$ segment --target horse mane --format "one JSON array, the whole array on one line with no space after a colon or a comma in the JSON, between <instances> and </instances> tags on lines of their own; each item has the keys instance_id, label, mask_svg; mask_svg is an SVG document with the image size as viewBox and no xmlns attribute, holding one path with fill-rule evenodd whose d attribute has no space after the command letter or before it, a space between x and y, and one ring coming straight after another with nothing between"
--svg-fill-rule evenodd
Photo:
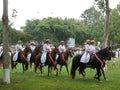
<instances>
[{"instance_id":1,"label":"horse mane","mask_svg":"<svg viewBox=\"0 0 120 90\"><path fill-rule=\"evenodd\" d=\"M26 45L23 51L21 52L29 53L27 52L31 52L31 50L29 46L30 45Z\"/></svg>"},{"instance_id":2,"label":"horse mane","mask_svg":"<svg viewBox=\"0 0 120 90\"><path fill-rule=\"evenodd\" d=\"M68 53L70 50L70 48L67 48L65 52L66 53Z\"/></svg>"},{"instance_id":3,"label":"horse mane","mask_svg":"<svg viewBox=\"0 0 120 90\"><path fill-rule=\"evenodd\" d=\"M33 53L37 53L42 52L42 45L40 44L41 45L37 45L34 51L33 52Z\"/></svg>"},{"instance_id":4,"label":"horse mane","mask_svg":"<svg viewBox=\"0 0 120 90\"><path fill-rule=\"evenodd\" d=\"M102 57L112 57L107 55L109 54L107 53L112 53L111 47L107 47L105 48L100 50L95 54L98 54Z\"/></svg>"}]
</instances>

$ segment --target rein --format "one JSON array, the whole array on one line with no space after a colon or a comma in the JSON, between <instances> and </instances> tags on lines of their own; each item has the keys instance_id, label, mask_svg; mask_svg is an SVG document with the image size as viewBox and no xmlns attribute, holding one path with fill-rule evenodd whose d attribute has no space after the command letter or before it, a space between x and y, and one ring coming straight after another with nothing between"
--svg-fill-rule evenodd
<instances>
[{"instance_id":1,"label":"rein","mask_svg":"<svg viewBox=\"0 0 120 90\"><path fill-rule=\"evenodd\" d=\"M55 67L55 63L53 59L50 54L48 54L50 58L51 61L54 65Z\"/></svg>"},{"instance_id":2,"label":"rein","mask_svg":"<svg viewBox=\"0 0 120 90\"><path fill-rule=\"evenodd\" d=\"M21 55L25 61L27 61L25 56L22 52Z\"/></svg>"},{"instance_id":3,"label":"rein","mask_svg":"<svg viewBox=\"0 0 120 90\"><path fill-rule=\"evenodd\" d=\"M67 61L65 59L65 53L62 53L62 59L67 65ZM62 61L61 60L61 62L62 62Z\"/></svg>"},{"instance_id":4,"label":"rein","mask_svg":"<svg viewBox=\"0 0 120 90\"><path fill-rule=\"evenodd\" d=\"M103 61L95 54L94 54L97 59L101 64L101 68L103 65Z\"/></svg>"}]
</instances>

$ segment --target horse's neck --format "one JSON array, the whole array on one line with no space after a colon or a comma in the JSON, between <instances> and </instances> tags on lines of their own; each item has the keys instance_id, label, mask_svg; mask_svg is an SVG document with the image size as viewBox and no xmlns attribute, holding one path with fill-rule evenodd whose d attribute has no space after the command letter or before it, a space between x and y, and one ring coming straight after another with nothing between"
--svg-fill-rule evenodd
<instances>
[{"instance_id":1,"label":"horse's neck","mask_svg":"<svg viewBox=\"0 0 120 90\"><path fill-rule=\"evenodd\" d=\"M104 54L100 52L96 53L97 57L101 59L102 61L106 59L107 58L103 56Z\"/></svg>"},{"instance_id":2,"label":"horse's neck","mask_svg":"<svg viewBox=\"0 0 120 90\"><path fill-rule=\"evenodd\" d=\"M52 58L55 58L56 54L55 50L54 52L53 50L51 53Z\"/></svg>"},{"instance_id":3,"label":"horse's neck","mask_svg":"<svg viewBox=\"0 0 120 90\"><path fill-rule=\"evenodd\" d=\"M64 54L65 59L68 59L69 53L68 55L68 51L67 50Z\"/></svg>"},{"instance_id":4,"label":"horse's neck","mask_svg":"<svg viewBox=\"0 0 120 90\"><path fill-rule=\"evenodd\" d=\"M27 56L28 52L25 50L20 52L22 53L20 54L24 54L22 55Z\"/></svg>"},{"instance_id":5,"label":"horse's neck","mask_svg":"<svg viewBox=\"0 0 120 90\"><path fill-rule=\"evenodd\" d=\"M40 53L40 51L38 49L35 53L36 55Z\"/></svg>"}]
</instances>

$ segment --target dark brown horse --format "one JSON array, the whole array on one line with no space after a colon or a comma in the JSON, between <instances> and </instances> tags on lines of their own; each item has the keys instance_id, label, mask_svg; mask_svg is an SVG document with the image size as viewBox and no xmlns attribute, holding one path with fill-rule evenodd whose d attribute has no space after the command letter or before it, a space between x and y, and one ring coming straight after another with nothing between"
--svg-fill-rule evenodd
<instances>
[{"instance_id":1,"label":"dark brown horse","mask_svg":"<svg viewBox=\"0 0 120 90\"><path fill-rule=\"evenodd\" d=\"M36 57L38 55L41 53L42 53L42 45L37 45L35 49L31 54L30 61L30 68L32 68L32 63L35 63Z\"/></svg>"},{"instance_id":2,"label":"dark brown horse","mask_svg":"<svg viewBox=\"0 0 120 90\"><path fill-rule=\"evenodd\" d=\"M51 71L52 66L54 69L55 71L56 69L56 76L58 76L57 62L56 59L56 54L59 53L58 48L56 47L49 53L47 53L47 56L46 61L44 66L48 66L48 77ZM35 66L35 73L37 69L39 66L39 68L41 72L42 75L43 71L43 69L42 71L43 66L40 59L42 54L43 53L39 53L36 57Z\"/></svg>"},{"instance_id":3,"label":"dark brown horse","mask_svg":"<svg viewBox=\"0 0 120 90\"><path fill-rule=\"evenodd\" d=\"M89 62L89 64L88 62L86 66L86 63L84 63L80 62L80 57L81 59L82 55L77 55L73 58L72 62L71 71L71 75L74 80L75 76L75 74L78 67L79 69L79 74L80 72L83 76L84 78L85 76L85 70L88 66L88 64L90 69L90 67L97 70L95 71L97 72L94 77L96 79L99 81L102 81L100 79L101 75L101 71L103 75L105 80L106 80L105 74L103 68L105 65L105 61L107 60L111 60L111 57L113 53L111 47L107 47L107 48L102 49L96 53L94 54Z\"/></svg>"},{"instance_id":4,"label":"dark brown horse","mask_svg":"<svg viewBox=\"0 0 120 90\"><path fill-rule=\"evenodd\" d=\"M73 52L72 49L68 48L66 51L60 54L57 60L57 62L60 66L60 68L59 75L61 73L62 67L63 66L65 66L68 74L69 75L68 62L69 56L72 57L73 56Z\"/></svg>"},{"instance_id":5,"label":"dark brown horse","mask_svg":"<svg viewBox=\"0 0 120 90\"><path fill-rule=\"evenodd\" d=\"M25 70L26 71L28 69L28 65L29 63L27 59L27 55L32 52L31 51L31 50L29 46L30 45L26 45L25 49L24 50L19 52L18 55L18 59L15 61L13 61L13 57L11 61L11 66L12 70L15 69L16 69L16 65L19 63L22 63L23 74ZM14 55L13 53L12 57Z\"/></svg>"}]
</instances>

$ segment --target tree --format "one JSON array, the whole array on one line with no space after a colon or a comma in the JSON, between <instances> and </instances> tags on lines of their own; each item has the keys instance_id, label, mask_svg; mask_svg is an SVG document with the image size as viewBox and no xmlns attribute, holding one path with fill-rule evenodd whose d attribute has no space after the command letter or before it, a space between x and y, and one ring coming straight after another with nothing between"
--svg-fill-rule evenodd
<instances>
[{"instance_id":1,"label":"tree","mask_svg":"<svg viewBox=\"0 0 120 90\"><path fill-rule=\"evenodd\" d=\"M47 17L49 18L45 18L41 20L35 19L37 20L28 20L27 19L26 24L23 28L23 32L24 32L31 35L32 36L34 40L39 41L39 42L45 40L47 38L49 38L53 44L60 44L58 43L62 40L67 41L68 39L68 38L72 37L70 38L75 38L76 40L76 44L80 44L81 42L83 45L83 40L86 40L86 36L88 36L87 39L89 36L87 33L88 27L87 29L86 25L82 24L80 20L70 19L64 18L66 19L57 18Z\"/></svg>"},{"instance_id":2,"label":"tree","mask_svg":"<svg viewBox=\"0 0 120 90\"><path fill-rule=\"evenodd\" d=\"M9 84L10 82L10 73L9 66L8 53L8 0L3 0L3 15L2 19L3 29L3 83L5 84Z\"/></svg>"},{"instance_id":3,"label":"tree","mask_svg":"<svg viewBox=\"0 0 120 90\"><path fill-rule=\"evenodd\" d=\"M94 39L96 41L101 41L102 40L101 36L103 35L103 24L104 20L103 22L104 19L102 13L95 8L96 7L92 7L84 11L81 15L81 19L83 24L87 26L89 28L88 33L89 31L89 37L90 35L89 39Z\"/></svg>"},{"instance_id":4,"label":"tree","mask_svg":"<svg viewBox=\"0 0 120 90\"><path fill-rule=\"evenodd\" d=\"M119 15L120 11L120 2L115 9L111 10L110 19L110 35L109 36L110 40L109 38L109 43L115 47L120 47L120 31L119 33L120 29L119 27L120 25L120 13Z\"/></svg>"},{"instance_id":5,"label":"tree","mask_svg":"<svg viewBox=\"0 0 120 90\"><path fill-rule=\"evenodd\" d=\"M0 35L1 39L0 37L0 42L1 44L3 39L2 38L3 33L2 35L2 21L0 19Z\"/></svg>"},{"instance_id":6,"label":"tree","mask_svg":"<svg viewBox=\"0 0 120 90\"><path fill-rule=\"evenodd\" d=\"M99 8L104 12L105 12L106 15L105 18L104 30L103 41L101 47L104 48L107 46L109 34L109 21L110 11L109 4L109 0L94 0L96 1Z\"/></svg>"}]
</instances>

